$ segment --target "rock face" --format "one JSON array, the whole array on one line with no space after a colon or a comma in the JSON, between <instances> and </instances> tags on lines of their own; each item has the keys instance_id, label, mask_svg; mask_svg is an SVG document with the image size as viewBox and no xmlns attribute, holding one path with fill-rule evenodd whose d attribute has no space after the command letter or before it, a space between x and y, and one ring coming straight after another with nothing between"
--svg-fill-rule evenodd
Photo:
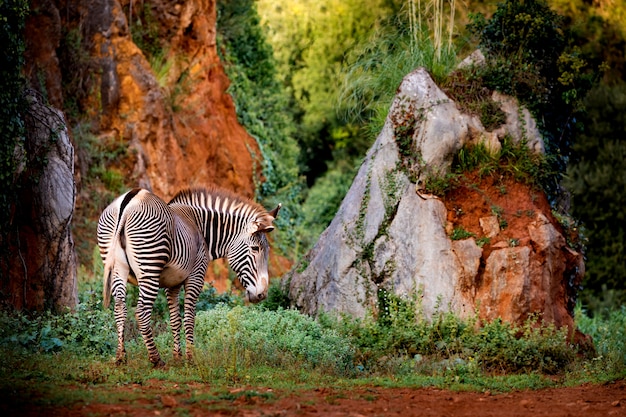
<instances>
[{"instance_id":1,"label":"rock face","mask_svg":"<svg viewBox=\"0 0 626 417\"><path fill-rule=\"evenodd\" d=\"M137 3L129 0L65 1L33 0L31 4L31 13L27 21L26 75L33 87L42 93L50 104L67 112L80 113L79 126L73 126L75 144L84 139L78 136L85 130L96 136L98 142L124 149L107 168L124 178L124 187L146 187L167 200L181 188L197 185L219 185L249 197L254 197L255 183L261 180L261 153L256 142L238 122L233 100L227 92L229 84L216 50L216 0L191 0L180 2L161 0ZM134 41L129 20L141 7L148 13L157 35L164 57L150 61ZM93 200L93 191L83 187L82 177L89 169L89 155L84 155L77 146L76 181L78 185L77 206L81 211L87 200ZM216 287L223 290L229 285L228 274L223 263L216 263L211 266L208 281L216 279ZM95 230L86 230L94 236L86 236L95 243ZM68 88L73 96L63 97ZM102 209L109 202L103 200Z\"/></svg>"},{"instance_id":2,"label":"rock face","mask_svg":"<svg viewBox=\"0 0 626 417\"><path fill-rule=\"evenodd\" d=\"M393 103L383 130L370 150L336 216L301 265L284 278L294 305L313 316L321 311L336 311L364 317L368 309L377 309L379 289L383 289L403 297L417 297L425 315L451 310L465 318L477 312L484 319L502 318L511 322L521 323L533 312L560 326L573 324L570 309L573 289L583 276L584 268L581 255L568 247L543 193L508 179L476 177L446 196L445 200L421 193L424 180L434 174L443 175L449 172L454 156L465 145L482 141L498 140L498 136L484 130L477 118L461 113L436 85L423 68L406 76ZM498 135L514 134L519 121L509 119ZM543 147L534 140L526 140L532 151L543 152ZM402 156L408 153L420 156L411 162Z\"/></svg>"},{"instance_id":3,"label":"rock face","mask_svg":"<svg viewBox=\"0 0 626 417\"><path fill-rule=\"evenodd\" d=\"M105 0L80 2L85 11L84 20L85 38L91 45L91 58L96 66L94 83L99 93L89 99L100 97L100 103L92 101L90 108L100 109L94 116L102 139L121 140L128 144L132 167L130 182L150 189L167 200L181 188L192 185L218 184L249 197L254 195L253 173L259 161L260 152L256 143L238 123L232 98L226 93L229 83L217 55L216 46L216 5L214 1L193 0L182 2L157 1L146 3L168 43L163 48L165 55L161 62L153 63L154 69L132 39L127 18L121 6L133 7L127 2Z\"/></svg>"},{"instance_id":4,"label":"rock face","mask_svg":"<svg viewBox=\"0 0 626 417\"><path fill-rule=\"evenodd\" d=\"M33 92L27 97L31 107L26 114L26 139L23 147L16 149L21 165L16 175L20 186L20 193L15 204L15 210L12 230L6 238L10 243L7 265L2 266L3 271L0 289L2 303L16 309L38 310L49 309L59 311L74 307L77 302L76 270L74 245L70 229L76 194L73 172L74 155L63 115L60 111L44 104L40 96Z\"/></svg>"}]
</instances>

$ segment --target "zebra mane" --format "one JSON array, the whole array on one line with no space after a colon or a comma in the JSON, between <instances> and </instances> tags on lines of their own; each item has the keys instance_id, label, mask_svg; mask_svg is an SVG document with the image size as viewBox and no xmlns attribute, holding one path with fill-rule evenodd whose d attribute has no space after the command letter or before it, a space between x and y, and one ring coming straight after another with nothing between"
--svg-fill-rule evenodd
<instances>
[{"instance_id":1,"label":"zebra mane","mask_svg":"<svg viewBox=\"0 0 626 417\"><path fill-rule=\"evenodd\" d=\"M238 211L243 206L247 208L242 211L247 213L250 217L266 214L267 210L256 202L243 196L238 195L231 191L222 188L214 187L194 187L181 190L172 198L168 204L185 204L222 213L231 213L236 210Z\"/></svg>"}]
</instances>

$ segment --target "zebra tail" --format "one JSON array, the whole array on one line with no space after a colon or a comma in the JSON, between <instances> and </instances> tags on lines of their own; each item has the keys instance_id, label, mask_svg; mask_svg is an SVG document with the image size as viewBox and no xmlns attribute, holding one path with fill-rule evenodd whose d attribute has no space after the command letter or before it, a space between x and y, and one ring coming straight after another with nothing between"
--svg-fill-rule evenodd
<instances>
[{"instance_id":1,"label":"zebra tail","mask_svg":"<svg viewBox=\"0 0 626 417\"><path fill-rule=\"evenodd\" d=\"M121 215L115 231L113 235L111 245L105 261L103 279L104 279L103 288L103 306L106 310L110 304L112 287L112 283L117 251L120 244L121 233L123 233L126 219L126 215Z\"/></svg>"},{"instance_id":2,"label":"zebra tail","mask_svg":"<svg viewBox=\"0 0 626 417\"><path fill-rule=\"evenodd\" d=\"M108 258L105 266L104 270L103 301L103 305L104 309L108 309L109 305L110 305L112 273L113 269L109 265Z\"/></svg>"}]
</instances>

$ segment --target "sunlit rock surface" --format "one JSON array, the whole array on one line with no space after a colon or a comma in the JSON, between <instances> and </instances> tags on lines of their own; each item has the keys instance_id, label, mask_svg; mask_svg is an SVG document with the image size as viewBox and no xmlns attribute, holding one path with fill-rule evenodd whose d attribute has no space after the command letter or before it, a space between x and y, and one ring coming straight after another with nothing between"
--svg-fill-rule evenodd
<instances>
[{"instance_id":1,"label":"sunlit rock surface","mask_svg":"<svg viewBox=\"0 0 626 417\"><path fill-rule=\"evenodd\" d=\"M573 296L584 272L583 256L569 247L543 193L526 185L499 178L483 179L476 177L472 185L449 194L444 200L423 193L423 180L434 173L442 175L449 171L454 157L463 146L470 143L497 141L497 147L506 134L526 140L531 151L543 153L543 143L535 136L523 138L518 126L532 124L512 118L513 111L507 112L507 123L499 128L497 134L486 132L476 117L464 114L437 86L423 68L406 76L391 107L385 126L367 155L336 216L303 261L284 279L294 306L313 316L322 311L342 312L361 317L378 307L378 291L382 289L402 297L414 299L427 317L438 311L454 311L464 318L476 314L485 319L501 318L510 322L521 323L533 313L559 326L572 326L571 308ZM469 236L451 238L459 227L468 232ZM408 151L415 156L412 162L403 157ZM502 97L499 101L510 105L512 100Z\"/></svg>"}]
</instances>

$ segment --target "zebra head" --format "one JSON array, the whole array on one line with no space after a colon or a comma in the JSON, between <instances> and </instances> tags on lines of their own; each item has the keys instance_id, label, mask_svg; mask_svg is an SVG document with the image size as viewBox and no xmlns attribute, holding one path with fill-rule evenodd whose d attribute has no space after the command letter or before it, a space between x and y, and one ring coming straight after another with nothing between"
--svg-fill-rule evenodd
<instances>
[{"instance_id":1,"label":"zebra head","mask_svg":"<svg viewBox=\"0 0 626 417\"><path fill-rule=\"evenodd\" d=\"M234 270L237 275L239 280L246 290L246 299L254 303L261 301L267 297L269 282L268 266L269 250L269 243L266 234L274 230L273 222L277 216L281 206L280 204L273 210L266 213L262 213L253 220L248 227L232 245L227 256L230 267Z\"/></svg>"}]
</instances>

